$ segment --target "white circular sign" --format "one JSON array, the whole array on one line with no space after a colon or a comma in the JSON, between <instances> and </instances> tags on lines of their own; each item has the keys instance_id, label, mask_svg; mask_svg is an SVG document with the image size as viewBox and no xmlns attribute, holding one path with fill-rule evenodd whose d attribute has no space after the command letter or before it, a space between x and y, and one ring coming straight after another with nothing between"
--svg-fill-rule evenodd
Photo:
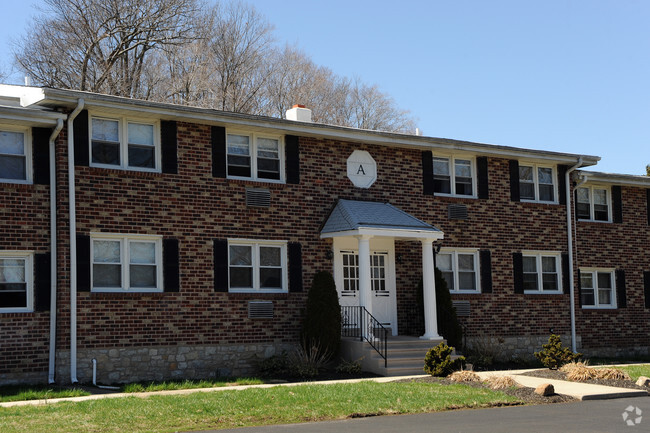
<instances>
[{"instance_id":1,"label":"white circular sign","mask_svg":"<svg viewBox=\"0 0 650 433\"><path fill-rule=\"evenodd\" d=\"M375 161L367 151L355 150L349 157L347 161L347 173L348 177L355 186L361 188L368 188L377 180L377 165Z\"/></svg>"}]
</instances>

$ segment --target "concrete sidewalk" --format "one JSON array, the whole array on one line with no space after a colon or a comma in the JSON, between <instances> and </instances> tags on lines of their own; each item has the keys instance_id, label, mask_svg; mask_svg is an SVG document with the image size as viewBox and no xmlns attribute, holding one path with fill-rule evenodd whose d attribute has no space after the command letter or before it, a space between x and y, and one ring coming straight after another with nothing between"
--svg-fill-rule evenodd
<instances>
[{"instance_id":1,"label":"concrete sidewalk","mask_svg":"<svg viewBox=\"0 0 650 433\"><path fill-rule=\"evenodd\" d=\"M427 375L414 375L412 376L383 377L356 379L270 384L229 386L212 388L204 388L134 393L107 393L78 397L74 397L40 400L31 400L0 403L0 407L9 407L53 404L61 402L77 402L110 398L136 397L143 398L158 395L185 395L200 392L213 392L239 390L251 388L268 388L280 386L298 386L308 384L323 385L341 383L356 383L364 381L373 381L379 383L384 383L407 379L413 379L427 377ZM534 388L543 383L549 383L553 385L557 394L564 394L582 400L607 399L630 397L648 396L648 391L587 384L527 376L522 374L531 370L510 370L504 371L476 372L482 378L493 376L509 376L523 386Z\"/></svg>"}]
</instances>

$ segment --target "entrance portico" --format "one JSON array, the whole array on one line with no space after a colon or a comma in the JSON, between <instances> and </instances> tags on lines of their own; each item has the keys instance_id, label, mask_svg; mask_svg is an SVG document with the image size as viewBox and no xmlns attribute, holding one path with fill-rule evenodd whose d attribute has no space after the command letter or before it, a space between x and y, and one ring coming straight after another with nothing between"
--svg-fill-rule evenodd
<instances>
[{"instance_id":1,"label":"entrance portico","mask_svg":"<svg viewBox=\"0 0 650 433\"><path fill-rule=\"evenodd\" d=\"M437 323L433 249L433 243L444 236L440 230L387 203L344 200L339 200L326 222L321 231L321 238L332 238L334 251L334 275L341 304L362 306L381 323L392 330L393 335L397 335L397 314L395 298L395 263L394 240L415 240L421 242L425 333L419 338L431 340L439 339Z\"/></svg>"}]
</instances>

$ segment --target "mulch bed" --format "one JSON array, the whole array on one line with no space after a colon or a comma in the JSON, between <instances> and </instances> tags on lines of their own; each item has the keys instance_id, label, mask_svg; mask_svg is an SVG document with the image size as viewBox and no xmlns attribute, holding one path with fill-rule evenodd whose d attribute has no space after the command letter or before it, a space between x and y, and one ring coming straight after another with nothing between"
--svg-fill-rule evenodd
<instances>
[{"instance_id":1,"label":"mulch bed","mask_svg":"<svg viewBox=\"0 0 650 433\"><path fill-rule=\"evenodd\" d=\"M524 402L524 404L540 404L563 403L578 401L574 398L569 396L557 394L546 397L536 394L532 388L522 387L515 388L510 388L499 390ZM412 382L437 383L445 385L459 384L448 379L429 376L412 379L405 379L397 382ZM489 389L488 386L481 382L464 382L461 384L477 388L482 388Z\"/></svg>"},{"instance_id":2,"label":"mulch bed","mask_svg":"<svg viewBox=\"0 0 650 433\"><path fill-rule=\"evenodd\" d=\"M637 389L650 391L650 387L640 386L636 385L634 381L626 380L600 379L589 379L584 381L579 381L582 383L600 385L632 389ZM569 381L566 377L566 374L558 370L540 369L541 370L536 370L525 373L523 375L535 377Z\"/></svg>"}]
</instances>

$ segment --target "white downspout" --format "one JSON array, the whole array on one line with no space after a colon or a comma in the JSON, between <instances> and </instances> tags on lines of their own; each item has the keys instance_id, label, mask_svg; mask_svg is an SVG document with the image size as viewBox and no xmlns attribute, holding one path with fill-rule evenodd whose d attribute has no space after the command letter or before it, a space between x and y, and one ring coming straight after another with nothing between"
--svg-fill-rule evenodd
<instances>
[{"instance_id":1,"label":"white downspout","mask_svg":"<svg viewBox=\"0 0 650 433\"><path fill-rule=\"evenodd\" d=\"M56 334L56 314L57 278L57 237L56 232L57 228L56 221L56 212L57 208L56 203L56 169L55 140L63 127L63 119L58 119L57 124L49 139L49 143L50 155L49 159L50 173L50 218L51 240L51 267L50 271L51 275L50 300L50 331L49 354L48 383L52 385L55 381Z\"/></svg>"},{"instance_id":2,"label":"white downspout","mask_svg":"<svg viewBox=\"0 0 650 433\"><path fill-rule=\"evenodd\" d=\"M77 377L77 278L76 221L75 184L74 145L74 133L73 122L85 104L84 99L79 99L77 106L67 119L68 149L68 173L69 195L69 216L70 220L69 224L70 272L70 365L71 370L70 375L70 379L73 384L78 382Z\"/></svg>"},{"instance_id":3,"label":"white downspout","mask_svg":"<svg viewBox=\"0 0 650 433\"><path fill-rule=\"evenodd\" d=\"M583 159L581 155L576 164L568 169L565 175L566 203L567 209L567 225L568 243L569 265L570 301L570 318L572 351L577 353L576 339L575 306L574 291L575 293L574 280L573 255L572 210L571 202L572 198L571 191L570 174L582 165Z\"/></svg>"}]
</instances>

